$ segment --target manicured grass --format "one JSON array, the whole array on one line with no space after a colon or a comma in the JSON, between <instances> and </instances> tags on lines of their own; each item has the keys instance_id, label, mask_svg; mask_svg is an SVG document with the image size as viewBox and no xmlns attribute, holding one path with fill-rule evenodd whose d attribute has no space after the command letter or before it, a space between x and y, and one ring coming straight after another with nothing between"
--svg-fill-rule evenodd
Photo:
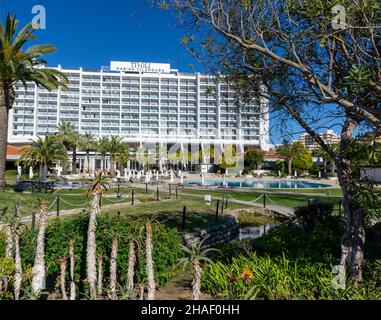
<instances>
[{"instance_id":1,"label":"manicured grass","mask_svg":"<svg viewBox=\"0 0 381 320\"><path fill-rule=\"evenodd\" d=\"M320 197L318 193L317 196L285 194L276 193L278 194L268 194L268 196L271 200L266 199L266 204L270 204L292 208L299 206L304 206L308 204L309 199L316 199L324 202L338 204L340 198L336 197ZM264 193L260 191L245 191L241 192L233 190L226 191L224 190L204 190L188 189L184 189L185 194L201 195L208 194L217 197L222 197L223 194L228 194L232 197L237 200L246 201L252 201L256 199ZM263 197L256 202L259 203L263 203Z\"/></svg>"},{"instance_id":2,"label":"manicured grass","mask_svg":"<svg viewBox=\"0 0 381 320\"><path fill-rule=\"evenodd\" d=\"M342 190L339 188L319 189L293 189L289 188L291 189L265 189L263 190L274 192L296 193L303 194L318 194L330 196L342 196ZM260 192L260 190L256 189L256 191Z\"/></svg>"},{"instance_id":3,"label":"manicured grass","mask_svg":"<svg viewBox=\"0 0 381 320\"><path fill-rule=\"evenodd\" d=\"M186 221L185 230L193 230L197 228L204 228L215 223L216 205L216 199L209 205L204 202L202 198L197 198L189 196L180 196L178 201L174 197L170 200L163 201L159 202L155 201L141 203L137 205L123 208L106 208L102 210L102 212L114 214L120 212L120 214L134 220L139 219L143 219L149 217L155 217L156 220L170 227L181 229L183 207L186 206ZM239 204L231 203L228 210L240 208L246 208L247 206ZM221 216L221 211L219 211L218 223L224 220L224 216ZM223 215L227 212L226 208Z\"/></svg>"}]
</instances>

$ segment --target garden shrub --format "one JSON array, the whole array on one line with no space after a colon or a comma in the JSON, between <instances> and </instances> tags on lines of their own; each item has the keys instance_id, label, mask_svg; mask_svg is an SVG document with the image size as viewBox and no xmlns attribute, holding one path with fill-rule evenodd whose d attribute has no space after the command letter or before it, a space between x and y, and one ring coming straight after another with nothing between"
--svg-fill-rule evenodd
<instances>
[{"instance_id":1,"label":"garden shrub","mask_svg":"<svg viewBox=\"0 0 381 320\"><path fill-rule=\"evenodd\" d=\"M109 261L112 239L115 235L119 237L118 259L117 264L118 281L121 285L125 284L127 276L129 241L132 237L141 243L136 248L137 258L135 280L138 284L145 276L145 235L142 222L129 220L122 216L107 214L101 214L97 219L96 241L97 245L97 255L104 256L104 273L107 287L109 272ZM88 213L67 218L56 219L48 222L46 233L45 252L46 269L48 280L53 285L59 273L59 259L64 256L68 257L70 240L75 242L75 277L81 291L84 292L83 281L86 277L86 247L88 222L89 218ZM153 254L155 279L158 284L162 285L175 276L172 267L182 255L181 239L176 229L170 229L161 225L153 225ZM25 269L30 268L34 262L37 231L28 230L23 233L20 240L20 245L23 267ZM0 256L4 255L4 241L0 241Z\"/></svg>"},{"instance_id":2,"label":"garden shrub","mask_svg":"<svg viewBox=\"0 0 381 320\"><path fill-rule=\"evenodd\" d=\"M349 286L344 290L334 290L331 284L333 279L332 270L323 263L296 260L290 261L284 256L271 257L267 256L260 257L256 253L246 256L240 255L233 258L229 265L219 261L206 267L202 279L202 288L216 297L222 298L239 299L267 299L274 300L307 299L311 300L316 299L381 299L381 287L376 288L370 281L359 287Z\"/></svg>"},{"instance_id":3,"label":"garden shrub","mask_svg":"<svg viewBox=\"0 0 381 320\"><path fill-rule=\"evenodd\" d=\"M327 224L332 218L333 208L333 204L329 203L314 203L307 206L299 207L295 208L295 212L294 213L296 218L302 225L306 230L312 230L317 224L322 223Z\"/></svg>"}]
</instances>

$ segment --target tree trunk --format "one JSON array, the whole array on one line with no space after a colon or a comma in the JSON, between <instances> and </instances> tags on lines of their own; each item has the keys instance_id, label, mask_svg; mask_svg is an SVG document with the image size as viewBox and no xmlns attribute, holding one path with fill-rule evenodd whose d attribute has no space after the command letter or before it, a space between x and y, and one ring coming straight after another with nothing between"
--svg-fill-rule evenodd
<instances>
[{"instance_id":1,"label":"tree trunk","mask_svg":"<svg viewBox=\"0 0 381 320\"><path fill-rule=\"evenodd\" d=\"M75 174L77 173L77 150L76 146L73 146L72 163L72 173Z\"/></svg>"},{"instance_id":2,"label":"tree trunk","mask_svg":"<svg viewBox=\"0 0 381 320\"><path fill-rule=\"evenodd\" d=\"M102 172L104 176L105 174L106 168L105 161L106 163L105 159L105 155L102 155Z\"/></svg>"},{"instance_id":3,"label":"tree trunk","mask_svg":"<svg viewBox=\"0 0 381 320\"><path fill-rule=\"evenodd\" d=\"M12 234L12 229L10 225L8 225L5 227L6 237L6 245L5 254L5 258L9 258L13 257L14 242L14 238Z\"/></svg>"},{"instance_id":4,"label":"tree trunk","mask_svg":"<svg viewBox=\"0 0 381 320\"><path fill-rule=\"evenodd\" d=\"M65 280L66 270L66 256L65 256L60 259L60 285L62 297L62 300L68 300L68 297L66 291L66 284Z\"/></svg>"},{"instance_id":5,"label":"tree trunk","mask_svg":"<svg viewBox=\"0 0 381 320\"><path fill-rule=\"evenodd\" d=\"M48 204L44 203L41 206L40 216L39 223L39 230L37 238L36 256L35 257L34 265L32 269L32 288L34 294L39 295L42 289L45 289L45 238L46 222L48 211Z\"/></svg>"},{"instance_id":6,"label":"tree trunk","mask_svg":"<svg viewBox=\"0 0 381 320\"><path fill-rule=\"evenodd\" d=\"M68 171L68 160L67 158L62 161L62 171L63 175L67 175ZM63 144L65 148L66 153L68 153L69 149L69 145L67 143L63 143Z\"/></svg>"},{"instance_id":7,"label":"tree trunk","mask_svg":"<svg viewBox=\"0 0 381 320\"><path fill-rule=\"evenodd\" d=\"M338 171L338 178L343 194L343 200L344 212L346 220L346 228L341 240L341 256L340 265L345 270L349 269L350 279L357 285L362 282L362 268L364 256L365 235L364 220L364 214L363 210L358 203L354 199L352 186L354 177L351 167L351 160L346 158L346 151L352 140L352 135L357 124L357 120L349 118L345 122L341 136L340 147L340 152L338 158L335 160Z\"/></svg>"},{"instance_id":8,"label":"tree trunk","mask_svg":"<svg viewBox=\"0 0 381 320\"><path fill-rule=\"evenodd\" d=\"M102 186L98 185L93 192L93 197L91 202L90 215L87 237L87 280L89 284L90 290L90 298L95 299L97 296L96 284L97 280L96 267L96 235L95 235L97 223L97 216L100 212L100 206L102 190Z\"/></svg>"},{"instance_id":9,"label":"tree trunk","mask_svg":"<svg viewBox=\"0 0 381 320\"><path fill-rule=\"evenodd\" d=\"M20 252L19 239L19 231L17 228L14 232L15 253L15 264L14 285L14 292L15 300L19 300L22 282L22 276L23 278L22 271L22 265Z\"/></svg>"},{"instance_id":10,"label":"tree trunk","mask_svg":"<svg viewBox=\"0 0 381 320\"><path fill-rule=\"evenodd\" d=\"M288 175L291 176L292 176L292 160L293 159L289 158L288 163Z\"/></svg>"},{"instance_id":11,"label":"tree trunk","mask_svg":"<svg viewBox=\"0 0 381 320\"><path fill-rule=\"evenodd\" d=\"M103 295L103 258L104 257L100 256L98 258L98 281L97 285L98 295L98 299L101 299Z\"/></svg>"},{"instance_id":12,"label":"tree trunk","mask_svg":"<svg viewBox=\"0 0 381 320\"><path fill-rule=\"evenodd\" d=\"M70 256L70 300L75 300L76 298L76 289L74 271L74 261L75 263L74 256L74 242L70 242L69 254Z\"/></svg>"},{"instance_id":13,"label":"tree trunk","mask_svg":"<svg viewBox=\"0 0 381 320\"><path fill-rule=\"evenodd\" d=\"M332 161L331 166L331 176L334 177L335 177L336 173L336 166L334 161Z\"/></svg>"},{"instance_id":14,"label":"tree trunk","mask_svg":"<svg viewBox=\"0 0 381 320\"><path fill-rule=\"evenodd\" d=\"M118 299L116 290L117 284L117 264L118 244L118 238L114 237L112 241L112 246L110 264L110 299L112 300L116 300Z\"/></svg>"},{"instance_id":15,"label":"tree trunk","mask_svg":"<svg viewBox=\"0 0 381 320\"><path fill-rule=\"evenodd\" d=\"M140 284L139 291L139 300L144 300L144 291L145 287L144 282Z\"/></svg>"},{"instance_id":16,"label":"tree trunk","mask_svg":"<svg viewBox=\"0 0 381 320\"><path fill-rule=\"evenodd\" d=\"M15 98L15 94L13 86L7 86L3 84L0 87L0 123L1 127L0 140L0 191L3 192L5 191L6 183L5 175L6 167L7 145L8 143L8 131L9 111L13 106Z\"/></svg>"},{"instance_id":17,"label":"tree trunk","mask_svg":"<svg viewBox=\"0 0 381 320\"><path fill-rule=\"evenodd\" d=\"M192 296L193 300L200 300L201 290L201 276L202 270L200 264L200 262L196 260L196 261L193 262L194 274L194 281L193 285Z\"/></svg>"},{"instance_id":18,"label":"tree trunk","mask_svg":"<svg viewBox=\"0 0 381 320\"><path fill-rule=\"evenodd\" d=\"M365 234L363 211L362 208L355 203L350 186L351 178L346 165L340 164L337 166L338 170L338 175L343 194L343 200L344 212L346 220L346 226L345 231L341 239L341 255L340 264L345 270L349 270L350 277L356 285L362 282L362 268L364 256Z\"/></svg>"},{"instance_id":19,"label":"tree trunk","mask_svg":"<svg viewBox=\"0 0 381 320\"><path fill-rule=\"evenodd\" d=\"M146 261L147 283L148 295L147 299L150 300L155 300L155 287L154 270L152 254L153 245L152 244L152 226L149 222L146 225Z\"/></svg>"},{"instance_id":20,"label":"tree trunk","mask_svg":"<svg viewBox=\"0 0 381 320\"><path fill-rule=\"evenodd\" d=\"M115 172L115 158L113 155L110 159L110 174L111 178L114 178Z\"/></svg>"},{"instance_id":21,"label":"tree trunk","mask_svg":"<svg viewBox=\"0 0 381 320\"><path fill-rule=\"evenodd\" d=\"M132 291L134 288L134 271L136 260L135 248L134 239L131 239L129 245L129 258L128 265L127 284L127 288Z\"/></svg>"},{"instance_id":22,"label":"tree trunk","mask_svg":"<svg viewBox=\"0 0 381 320\"><path fill-rule=\"evenodd\" d=\"M86 152L87 166L87 172L89 175L90 177L90 171L91 173L90 166L90 152L87 148Z\"/></svg>"}]
</instances>

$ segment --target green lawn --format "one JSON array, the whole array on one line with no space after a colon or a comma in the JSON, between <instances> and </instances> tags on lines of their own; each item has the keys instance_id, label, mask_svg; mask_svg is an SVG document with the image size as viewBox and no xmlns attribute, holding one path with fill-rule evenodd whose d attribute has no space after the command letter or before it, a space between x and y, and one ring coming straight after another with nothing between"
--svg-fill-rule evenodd
<instances>
[{"instance_id":1,"label":"green lawn","mask_svg":"<svg viewBox=\"0 0 381 320\"><path fill-rule=\"evenodd\" d=\"M267 194L271 201L267 199L266 204L270 204L292 208L299 206L304 206L308 204L309 199L314 199L325 202L330 203L338 204L340 197L336 196L330 196L332 197L325 196L321 196L317 192L316 196L292 194L286 194L282 195L277 189L277 194ZM235 191L213 190L203 190L189 189L185 188L183 192L187 194L200 195L209 194L216 197L222 197L222 195L227 193L235 199L243 201L250 201L254 200L264 193L258 190L248 191ZM263 203L263 198L257 201L259 203ZM284 189L288 191L288 189Z\"/></svg>"},{"instance_id":2,"label":"green lawn","mask_svg":"<svg viewBox=\"0 0 381 320\"><path fill-rule=\"evenodd\" d=\"M173 188L171 200L170 199L168 191L160 193L161 202L156 202L156 192L153 190L149 190L147 195L145 188L134 188L135 192L136 206L130 207L132 188L121 187L118 191L126 196L118 199L116 195L118 190L115 186L105 191L105 196L103 202L104 207L117 204L126 204L125 210L130 214L144 215L151 214L165 215L167 216L175 211L181 211L185 204L189 210L198 209L210 212L213 216L215 211L215 201L222 198L227 192L223 190L201 190L185 188L184 190L178 189L179 200L175 200L175 189ZM55 211L57 207L56 201L58 195L60 199L60 210L76 209L81 208L87 209L89 205L89 199L85 197L86 189L62 189L57 191L53 194L44 195L32 194L30 192L16 193L9 187L6 192L0 194L0 208L9 207L12 211L17 203L21 206L21 215L27 215L38 211L38 200L47 200L50 207L50 211ZM292 194L298 191L293 189L285 189L283 190L276 190L276 194L270 194L268 195L271 200L266 200L266 205L275 205L293 208L299 206L304 206L308 204L309 199L315 199L326 202L334 203L337 210L339 199L339 189L331 189L332 197L321 193L328 190L310 189L302 190L305 192L317 194L312 196L308 195ZM261 190L239 191L228 191L228 194L234 199L250 202L258 198L263 194ZM202 196L208 194L212 195L213 202L210 207L203 201ZM243 204L236 204L230 200L229 205L230 209L249 207ZM263 203L263 198L256 201L259 205ZM121 210L118 205L118 209L111 209L116 212ZM281 194L286 191L289 194Z\"/></svg>"}]
</instances>

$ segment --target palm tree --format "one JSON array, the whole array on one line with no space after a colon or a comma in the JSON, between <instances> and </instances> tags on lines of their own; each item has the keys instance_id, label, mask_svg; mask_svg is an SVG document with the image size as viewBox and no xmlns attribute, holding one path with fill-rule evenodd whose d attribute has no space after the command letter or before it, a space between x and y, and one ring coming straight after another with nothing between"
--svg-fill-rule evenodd
<instances>
[{"instance_id":1,"label":"palm tree","mask_svg":"<svg viewBox=\"0 0 381 320\"><path fill-rule=\"evenodd\" d=\"M79 138L75 126L74 126L69 122L61 122L57 127L58 133L57 131L57 135L61 141L65 148L67 153L71 148L73 152L72 159L72 173L76 173L76 147L78 143ZM67 158L63 163L63 170L64 174L67 174Z\"/></svg>"},{"instance_id":2,"label":"palm tree","mask_svg":"<svg viewBox=\"0 0 381 320\"><path fill-rule=\"evenodd\" d=\"M35 295L40 295L41 290L45 288L45 277L46 273L45 268L45 237L46 223L48 212L48 202L42 202L41 207L39 221L39 230L37 238L36 254L35 256L34 265L32 269L32 290Z\"/></svg>"},{"instance_id":3,"label":"palm tree","mask_svg":"<svg viewBox=\"0 0 381 320\"><path fill-rule=\"evenodd\" d=\"M303 152L305 148L304 147L299 141L292 143L284 142L283 145L282 145L277 148L277 152L278 154L287 158L288 166L288 175L292 177L292 163L293 159Z\"/></svg>"},{"instance_id":4,"label":"palm tree","mask_svg":"<svg viewBox=\"0 0 381 320\"><path fill-rule=\"evenodd\" d=\"M178 263L183 265L183 272L188 265L192 266L194 278L193 282L192 295L193 300L199 300L201 295L201 282L202 270L201 263L204 262L209 263L213 262L207 257L207 254L213 251L218 251L217 249L209 248L211 249L202 250L203 243L205 239L197 244L193 244L190 248L183 246L183 250L187 255L187 257L181 258Z\"/></svg>"},{"instance_id":5,"label":"palm tree","mask_svg":"<svg viewBox=\"0 0 381 320\"><path fill-rule=\"evenodd\" d=\"M128 146L122 145L121 150L118 156L119 169L121 173L122 172L123 172L125 167L124 165L130 160L130 156L128 150L129 149Z\"/></svg>"},{"instance_id":6,"label":"palm tree","mask_svg":"<svg viewBox=\"0 0 381 320\"><path fill-rule=\"evenodd\" d=\"M0 123L1 127L0 136L0 190L4 192L6 184L5 173L8 136L8 126L9 110L12 109L15 99L15 85L18 81L24 84L31 82L52 91L60 86L66 89L67 78L64 74L57 70L46 68L40 68L47 65L46 61L41 58L45 55L56 51L53 45L35 45L25 49L25 45L37 37L33 34L36 30L30 22L17 33L19 21L8 13L6 19L5 26L0 21Z\"/></svg>"},{"instance_id":7,"label":"palm tree","mask_svg":"<svg viewBox=\"0 0 381 320\"><path fill-rule=\"evenodd\" d=\"M114 176L116 160L117 157L120 153L122 149L122 143L121 145L122 138L121 138L117 136L111 136L109 141L108 148L108 152L110 155L110 160L111 166L110 175L112 179Z\"/></svg>"},{"instance_id":8,"label":"palm tree","mask_svg":"<svg viewBox=\"0 0 381 320\"><path fill-rule=\"evenodd\" d=\"M103 137L102 137L98 140L97 149L97 150L100 154L102 158L102 170L103 174L104 174L106 170L105 165L105 158L108 152L109 146L109 138L105 136Z\"/></svg>"},{"instance_id":9,"label":"palm tree","mask_svg":"<svg viewBox=\"0 0 381 320\"><path fill-rule=\"evenodd\" d=\"M72 138L71 148L72 146L72 172L73 174L77 174L77 150L80 146L80 134L76 131L72 134L71 138Z\"/></svg>"},{"instance_id":10,"label":"palm tree","mask_svg":"<svg viewBox=\"0 0 381 320\"><path fill-rule=\"evenodd\" d=\"M90 151L96 149L96 139L95 135L90 132L85 132L85 133L81 135L80 142L80 147L86 151L87 172L88 173L90 173Z\"/></svg>"},{"instance_id":11,"label":"palm tree","mask_svg":"<svg viewBox=\"0 0 381 320\"><path fill-rule=\"evenodd\" d=\"M96 285L97 281L96 266L96 235L97 217L101 210L101 203L104 189L107 189L107 185L102 177L100 176L94 179L91 185L87 191L87 197L91 192L92 198L90 206L90 216L87 235L87 257L86 261L87 267L87 280L89 284L90 288L90 298L97 298L97 290Z\"/></svg>"},{"instance_id":12,"label":"palm tree","mask_svg":"<svg viewBox=\"0 0 381 320\"><path fill-rule=\"evenodd\" d=\"M56 160L63 160L67 158L67 154L61 142L57 138L56 136L45 136L45 138L38 137L36 141L32 141L31 146L25 149L26 150L23 155L17 162L17 164L23 163L28 166L32 166L37 165L40 169L40 180L45 182L48 169Z\"/></svg>"}]
</instances>

